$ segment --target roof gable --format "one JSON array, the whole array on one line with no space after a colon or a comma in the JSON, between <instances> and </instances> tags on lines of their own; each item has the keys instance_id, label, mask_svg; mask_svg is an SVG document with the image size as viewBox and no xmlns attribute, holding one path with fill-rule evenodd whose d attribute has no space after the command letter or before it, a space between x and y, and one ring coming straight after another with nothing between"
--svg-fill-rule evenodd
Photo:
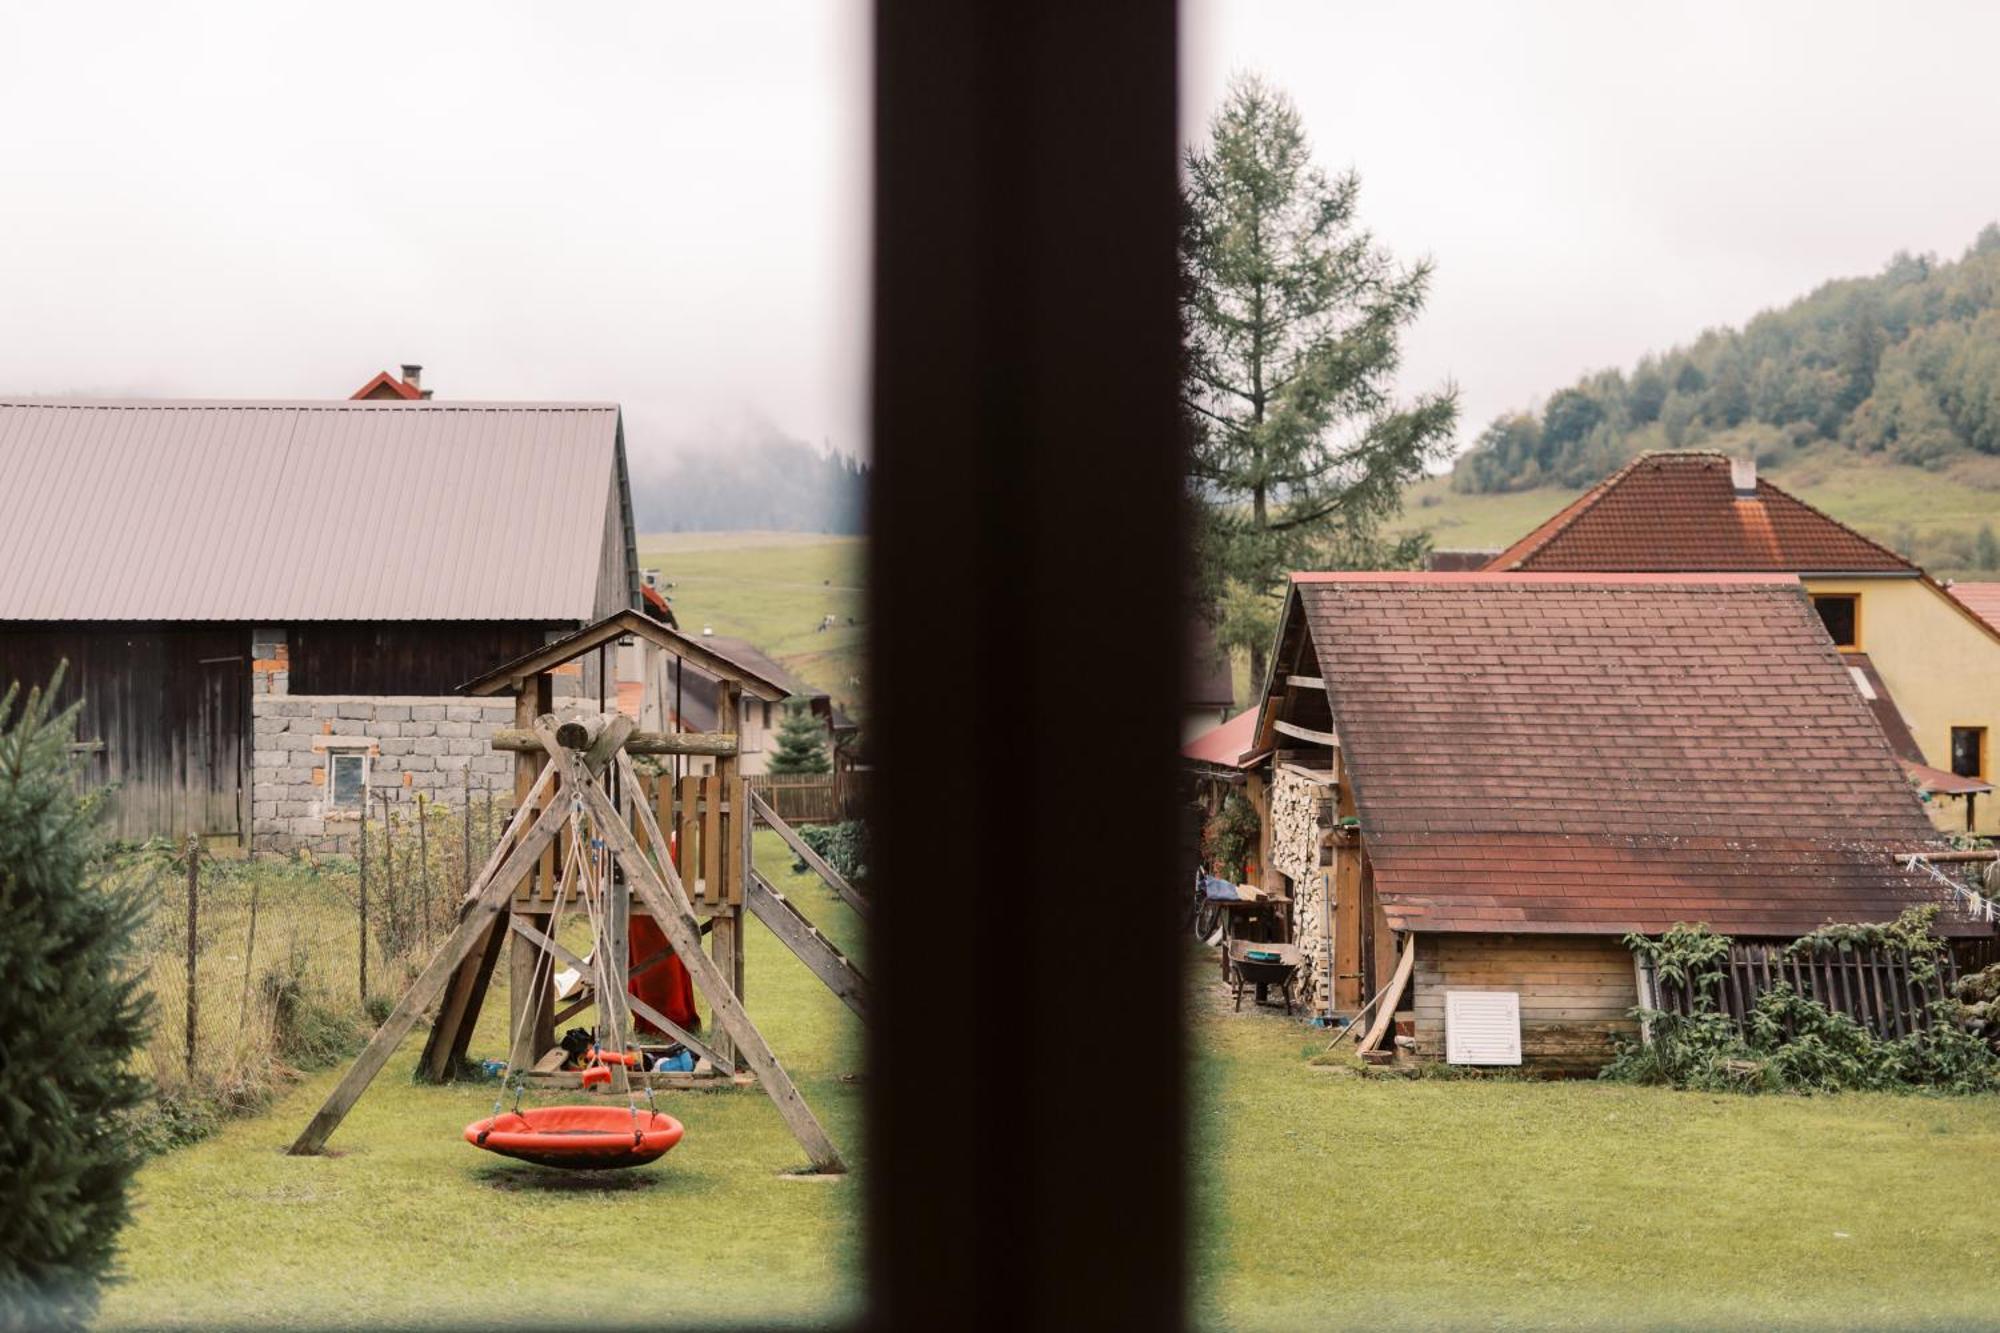
<instances>
[{"instance_id":1,"label":"roof gable","mask_svg":"<svg viewBox=\"0 0 2000 1333\"><path fill-rule=\"evenodd\" d=\"M1491 561L1489 570L1597 572L1640 571L1920 574L1919 567L1765 480L1756 482L1755 498L1739 498L1732 483L1730 458L1715 452L1646 453L1568 505Z\"/></svg>"},{"instance_id":2,"label":"roof gable","mask_svg":"<svg viewBox=\"0 0 2000 1333\"><path fill-rule=\"evenodd\" d=\"M1881 734L1791 577L1378 575L1299 577L1285 613L1307 623L1333 712L1378 888L1395 929L1618 933L1700 920L1737 935L1797 935L1829 921L1886 920L1913 902L1940 901L1922 878L1893 864L1892 850L1934 845L1937 838Z\"/></svg>"},{"instance_id":3,"label":"roof gable","mask_svg":"<svg viewBox=\"0 0 2000 1333\"><path fill-rule=\"evenodd\" d=\"M605 559L606 513L622 480L620 413L614 404L319 401L272 402L0 400L0 620L587 620L595 616L599 572Z\"/></svg>"}]
</instances>

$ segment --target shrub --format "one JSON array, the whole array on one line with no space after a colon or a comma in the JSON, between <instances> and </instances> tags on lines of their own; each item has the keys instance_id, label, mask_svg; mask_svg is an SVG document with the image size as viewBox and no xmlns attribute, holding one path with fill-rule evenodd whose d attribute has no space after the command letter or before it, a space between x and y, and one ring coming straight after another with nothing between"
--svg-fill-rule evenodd
<instances>
[{"instance_id":1,"label":"shrub","mask_svg":"<svg viewBox=\"0 0 2000 1333\"><path fill-rule=\"evenodd\" d=\"M80 794L69 749L75 735L75 709L57 711L52 703L61 672L46 690L31 690L21 699L18 684L0 695L0 976L0 1157L8 1164L0 1176L0 1325L81 1327L89 1320L128 1212L127 1187L143 1153L127 1122L146 1090L129 1065L144 1036L146 1007L128 959L142 910L133 892L94 886L87 871L97 844L97 796Z\"/></svg>"},{"instance_id":2,"label":"shrub","mask_svg":"<svg viewBox=\"0 0 2000 1333\"><path fill-rule=\"evenodd\" d=\"M1217 813L1204 826L1202 833L1202 850L1205 863L1218 875L1237 882L1245 879L1248 866L1257 845L1260 826L1254 807L1241 792L1232 790Z\"/></svg>"},{"instance_id":3,"label":"shrub","mask_svg":"<svg viewBox=\"0 0 2000 1333\"><path fill-rule=\"evenodd\" d=\"M869 876L869 836L865 821L853 820L835 824L803 826L798 832L808 846L851 884L858 888L865 887ZM793 870L804 874L809 868L802 858L795 858Z\"/></svg>"},{"instance_id":4,"label":"shrub","mask_svg":"<svg viewBox=\"0 0 2000 1333\"><path fill-rule=\"evenodd\" d=\"M2000 1090L2000 1054L1984 1034L1983 973L1962 980L1955 994L1932 1002L1929 1030L1889 1040L1781 982L1762 994L1741 1026L1716 1009L1715 997L1730 950L1730 940L1703 927L1677 925L1657 940L1628 935L1626 945L1651 965L1655 978L1689 996L1689 1014L1640 1007L1632 1011L1648 1032L1647 1042L1626 1044L1601 1075L1610 1080L1704 1090L1822 1092L1846 1090L1922 1089L1958 1093ZM1793 942L1789 951L1804 956L1859 948L1895 950L1907 956L1911 977L1924 984L1936 978L1941 942L1930 932L1938 910L1930 906L1908 910L1893 924L1831 925Z\"/></svg>"}]
</instances>

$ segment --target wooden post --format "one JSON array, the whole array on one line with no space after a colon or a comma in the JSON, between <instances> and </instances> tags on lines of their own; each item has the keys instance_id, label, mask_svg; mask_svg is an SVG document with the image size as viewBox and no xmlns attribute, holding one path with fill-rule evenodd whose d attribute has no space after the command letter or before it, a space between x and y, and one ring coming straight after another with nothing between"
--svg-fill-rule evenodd
<instances>
[{"instance_id":1,"label":"wooden post","mask_svg":"<svg viewBox=\"0 0 2000 1333\"><path fill-rule=\"evenodd\" d=\"M471 772L473 767L469 755L464 772L462 818L461 877L461 897L469 892L473 873L472 860L472 833L473 811Z\"/></svg>"},{"instance_id":2,"label":"wooden post","mask_svg":"<svg viewBox=\"0 0 2000 1333\"><path fill-rule=\"evenodd\" d=\"M517 1068L529 1068L554 1043L552 995L547 985L528 995L541 952L518 933L508 931L510 987L508 1008L510 1057ZM546 673L516 695L516 726L532 729L541 711L542 696L552 693ZM515 785L517 806L530 800L547 755L522 753L516 755ZM517 909L522 898L537 898L536 878L539 874L543 890L554 880L554 846L539 859L539 870L531 869L522 883L525 893L513 889ZM546 931L549 921L547 914L522 913L526 921ZM551 791L543 808L554 809L556 801Z\"/></svg>"},{"instance_id":3,"label":"wooden post","mask_svg":"<svg viewBox=\"0 0 2000 1333\"><path fill-rule=\"evenodd\" d=\"M741 853L724 824L723 802L739 795L739 756L732 754L716 757L714 773L704 783L707 806L703 816L701 864L703 868L705 895L714 919L709 946L720 978L740 1000L741 956L739 889L729 881ZM735 682L723 681L717 688L717 728L741 735L741 692ZM726 1031L717 1034L716 1050L728 1063L728 1073L737 1067L737 1049Z\"/></svg>"},{"instance_id":4,"label":"wooden post","mask_svg":"<svg viewBox=\"0 0 2000 1333\"><path fill-rule=\"evenodd\" d=\"M196 1070L198 1009L198 941L200 840L198 835L189 834L186 857L187 923L185 962L186 991L185 1004L185 1067L187 1076L192 1080Z\"/></svg>"},{"instance_id":5,"label":"wooden post","mask_svg":"<svg viewBox=\"0 0 2000 1333\"><path fill-rule=\"evenodd\" d=\"M371 798L368 787L364 785L361 793L358 859L359 864L357 904L359 933L358 956L358 993L365 1010L368 993L367 965L368 943L368 841L367 828Z\"/></svg>"},{"instance_id":6,"label":"wooden post","mask_svg":"<svg viewBox=\"0 0 2000 1333\"><path fill-rule=\"evenodd\" d=\"M630 955L630 887L628 875L614 859L607 858L606 903L607 907L606 956L602 960L606 994L600 997L600 1007L610 1019L611 1033L628 1047L633 1044L631 1008L627 1001ZM622 812L629 822L643 793L626 790L624 783L614 782L613 787L625 807ZM628 1067L621 1062L612 1065L611 1091L623 1095L629 1088Z\"/></svg>"},{"instance_id":7,"label":"wooden post","mask_svg":"<svg viewBox=\"0 0 2000 1333\"><path fill-rule=\"evenodd\" d=\"M421 901L423 916L421 937L425 953L430 952L432 937L432 925L433 911L431 870L428 855L427 828L428 824L426 796L420 792L416 795L416 807L419 825L419 866L422 886Z\"/></svg>"},{"instance_id":8,"label":"wooden post","mask_svg":"<svg viewBox=\"0 0 2000 1333\"><path fill-rule=\"evenodd\" d=\"M384 875L383 886L384 907L388 915L391 938L396 936L396 921L395 916L397 904L394 882L394 848L392 807L389 792L385 790L381 795L384 813L383 856Z\"/></svg>"}]
</instances>

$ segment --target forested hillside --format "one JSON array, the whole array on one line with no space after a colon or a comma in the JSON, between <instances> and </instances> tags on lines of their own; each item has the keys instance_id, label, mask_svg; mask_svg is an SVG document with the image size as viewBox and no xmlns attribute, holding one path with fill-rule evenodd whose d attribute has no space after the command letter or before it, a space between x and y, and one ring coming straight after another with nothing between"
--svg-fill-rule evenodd
<instances>
[{"instance_id":1,"label":"forested hillside","mask_svg":"<svg viewBox=\"0 0 2000 1333\"><path fill-rule=\"evenodd\" d=\"M863 531L868 466L851 455L815 448L762 424L747 424L718 437L661 456L632 459L635 516L641 532L758 530L858 534Z\"/></svg>"},{"instance_id":2,"label":"forested hillside","mask_svg":"<svg viewBox=\"0 0 2000 1333\"><path fill-rule=\"evenodd\" d=\"M1975 455L2000 455L2000 225L1989 225L1957 262L1900 253L1877 276L1832 281L1782 309L1761 313L1741 329L1711 329L1690 345L1642 359L1631 371L1604 370L1554 394L1540 411L1500 416L1457 462L1451 486L1459 492L1486 493L1594 483L1643 450L1700 446L1753 455L1765 468L1778 468L1805 452L1842 451L1937 471Z\"/></svg>"}]
</instances>

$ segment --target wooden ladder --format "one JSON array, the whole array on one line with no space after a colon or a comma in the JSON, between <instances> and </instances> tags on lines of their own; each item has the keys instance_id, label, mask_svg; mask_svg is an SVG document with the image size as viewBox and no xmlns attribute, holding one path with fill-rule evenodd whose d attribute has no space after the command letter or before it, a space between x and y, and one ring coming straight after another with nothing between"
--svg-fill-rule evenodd
<instances>
[{"instance_id":1,"label":"wooden ladder","mask_svg":"<svg viewBox=\"0 0 2000 1333\"><path fill-rule=\"evenodd\" d=\"M746 880L744 902L746 907L788 947L858 1017L866 1021L870 986L860 970L782 893L753 868Z\"/></svg>"}]
</instances>

